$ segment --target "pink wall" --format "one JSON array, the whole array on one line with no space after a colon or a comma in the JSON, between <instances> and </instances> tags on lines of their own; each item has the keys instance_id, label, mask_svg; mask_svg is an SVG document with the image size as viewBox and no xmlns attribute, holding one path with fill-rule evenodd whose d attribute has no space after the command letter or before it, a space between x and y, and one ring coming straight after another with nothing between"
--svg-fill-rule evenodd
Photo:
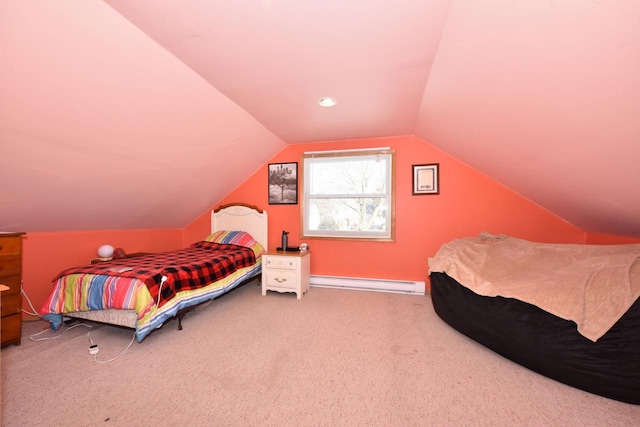
<instances>
[{"instance_id":1,"label":"pink wall","mask_svg":"<svg viewBox=\"0 0 640 427\"><path fill-rule=\"evenodd\" d=\"M97 256L97 248L103 244L109 244L115 247L123 247L127 253L140 252L157 252L178 249L182 247L182 229L145 229L143 230L114 230L36 233L27 233L23 240L23 289L33 304L37 311L50 292L54 276L64 269L75 266L87 264ZM27 302L23 297L23 308L31 311Z\"/></svg>"},{"instance_id":2,"label":"pink wall","mask_svg":"<svg viewBox=\"0 0 640 427\"><path fill-rule=\"evenodd\" d=\"M427 260L444 243L454 238L475 235L483 231L508 234L531 240L549 242L584 243L585 233L418 138L410 137L382 138L289 145L271 159L268 163L301 162L301 155L306 151L384 147L389 146L396 151L396 241L391 243L340 241L316 239L305 239L312 249L311 273L318 275L382 278L426 281L428 272ZM253 204L267 210L269 215L269 245L271 249L277 247L282 230L290 231L289 242L293 245L300 244L300 205L268 205L267 190L267 163L239 187L223 199L219 203L242 202ZM440 163L440 195L412 196L412 164ZM209 211L185 229L185 245L209 233Z\"/></svg>"}]
</instances>

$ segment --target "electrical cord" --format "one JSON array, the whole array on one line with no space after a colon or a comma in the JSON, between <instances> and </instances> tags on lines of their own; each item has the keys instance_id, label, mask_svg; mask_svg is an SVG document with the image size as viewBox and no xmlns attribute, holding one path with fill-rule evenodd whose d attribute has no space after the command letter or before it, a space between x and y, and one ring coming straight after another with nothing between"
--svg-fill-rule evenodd
<instances>
[{"instance_id":1,"label":"electrical cord","mask_svg":"<svg viewBox=\"0 0 640 427\"><path fill-rule=\"evenodd\" d=\"M21 311L29 315L36 316L40 317L40 316L35 309L30 299L26 293L23 287L21 285L21 292L22 296L24 296L28 303L32 311L31 313L27 310L21 308Z\"/></svg>"},{"instance_id":2,"label":"electrical cord","mask_svg":"<svg viewBox=\"0 0 640 427\"><path fill-rule=\"evenodd\" d=\"M121 356L131 347L135 340L136 335L135 330L131 340L125 348L116 356L110 359L106 360L98 360L98 346L95 344L90 335L91 331L87 331L87 338L89 339L90 343L89 351L93 358L96 363L109 363L117 359ZM42 337L38 338L42 333L50 332L49 328L40 332L29 336L29 339L36 342L41 341L57 339L61 337L65 333L74 328L81 326L93 329L93 326L85 323L77 323L77 324L70 326L64 330L59 334L49 337Z\"/></svg>"},{"instance_id":3,"label":"electrical cord","mask_svg":"<svg viewBox=\"0 0 640 427\"><path fill-rule=\"evenodd\" d=\"M161 279L161 282L159 287L157 300L155 305L151 313L153 313L156 311L157 311L160 301L161 296L162 288L164 284L168 279L168 277L163 275Z\"/></svg>"},{"instance_id":4,"label":"electrical cord","mask_svg":"<svg viewBox=\"0 0 640 427\"><path fill-rule=\"evenodd\" d=\"M29 339L33 341L41 341L57 339L61 337L62 335L70 330L80 326L88 327L89 328L93 328L93 326L83 323L77 323L77 324L70 326L61 332L62 333L50 337L34 338L42 334L47 332L51 332L50 329L46 329L38 333L29 336Z\"/></svg>"},{"instance_id":5,"label":"electrical cord","mask_svg":"<svg viewBox=\"0 0 640 427\"><path fill-rule=\"evenodd\" d=\"M93 358L96 363L102 364L109 363L114 361L124 354L131 346L135 340L136 333L134 332L131 340L127 346L123 349L121 353L110 359L106 360L98 360L98 347L93 341L90 336L90 332L91 331L87 332L87 336L91 344L90 347L90 354L92 354L92 349L95 349L95 353L93 353Z\"/></svg>"}]
</instances>

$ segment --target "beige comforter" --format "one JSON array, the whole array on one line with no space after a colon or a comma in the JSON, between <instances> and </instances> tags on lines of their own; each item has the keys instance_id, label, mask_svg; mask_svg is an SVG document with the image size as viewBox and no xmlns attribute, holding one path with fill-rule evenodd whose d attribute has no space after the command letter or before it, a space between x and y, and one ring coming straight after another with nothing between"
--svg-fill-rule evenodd
<instances>
[{"instance_id":1,"label":"beige comforter","mask_svg":"<svg viewBox=\"0 0 640 427\"><path fill-rule=\"evenodd\" d=\"M429 272L443 272L476 293L485 296L499 296L513 298L533 304L561 318L576 322L579 333L593 341L598 341L630 307L640 295L640 244L616 245L593 245L536 243L503 235L497 236L483 233L476 237L458 239L443 245L434 257L429 259Z\"/></svg>"}]
</instances>

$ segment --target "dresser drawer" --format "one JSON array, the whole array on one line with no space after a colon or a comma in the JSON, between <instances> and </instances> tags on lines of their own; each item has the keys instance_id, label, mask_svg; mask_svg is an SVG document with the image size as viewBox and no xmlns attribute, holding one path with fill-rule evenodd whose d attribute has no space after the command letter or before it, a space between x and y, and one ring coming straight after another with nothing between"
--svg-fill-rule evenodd
<instances>
[{"instance_id":1,"label":"dresser drawer","mask_svg":"<svg viewBox=\"0 0 640 427\"><path fill-rule=\"evenodd\" d=\"M7 286L10 289L3 292L2 295L9 294L20 293L21 289L21 278L18 274L17 276L0 277L0 284Z\"/></svg>"},{"instance_id":2,"label":"dresser drawer","mask_svg":"<svg viewBox=\"0 0 640 427\"><path fill-rule=\"evenodd\" d=\"M0 278L17 275L18 277L21 273L21 255L13 255L11 256L0 256Z\"/></svg>"},{"instance_id":3,"label":"dresser drawer","mask_svg":"<svg viewBox=\"0 0 640 427\"><path fill-rule=\"evenodd\" d=\"M19 344L21 337L21 314L15 314L13 315L0 318L0 334L2 339L0 344L3 346L7 344L14 343Z\"/></svg>"},{"instance_id":4,"label":"dresser drawer","mask_svg":"<svg viewBox=\"0 0 640 427\"><path fill-rule=\"evenodd\" d=\"M0 232L0 283L9 288L1 293L0 297L1 331L1 346L12 344L20 345L22 319L21 306L22 302L21 297L22 271L22 238L25 233L19 232Z\"/></svg>"},{"instance_id":5,"label":"dresser drawer","mask_svg":"<svg viewBox=\"0 0 640 427\"><path fill-rule=\"evenodd\" d=\"M9 255L20 255L21 251L21 236L16 236L14 237L4 237L0 238L0 256Z\"/></svg>"},{"instance_id":6,"label":"dresser drawer","mask_svg":"<svg viewBox=\"0 0 640 427\"><path fill-rule=\"evenodd\" d=\"M20 293L7 294L8 290L2 293L0 300L0 308L1 316L5 317L10 315L19 314L21 313L21 297Z\"/></svg>"},{"instance_id":7,"label":"dresser drawer","mask_svg":"<svg viewBox=\"0 0 640 427\"><path fill-rule=\"evenodd\" d=\"M292 289L296 289L297 278L297 274L295 270L268 269L265 271L266 281L266 285L270 287Z\"/></svg>"}]
</instances>

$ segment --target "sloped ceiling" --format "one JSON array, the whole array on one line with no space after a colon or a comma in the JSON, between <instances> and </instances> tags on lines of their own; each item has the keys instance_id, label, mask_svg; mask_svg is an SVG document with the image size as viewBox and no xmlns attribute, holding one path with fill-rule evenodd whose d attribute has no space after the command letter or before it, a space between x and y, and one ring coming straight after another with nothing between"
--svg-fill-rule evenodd
<instances>
[{"instance_id":1,"label":"sloped ceiling","mask_svg":"<svg viewBox=\"0 0 640 427\"><path fill-rule=\"evenodd\" d=\"M63 2L13 0L0 4L0 138L0 177L3 189L0 199L0 230L38 231L183 227L238 185L287 144L317 141L415 134L586 231L640 237L640 168L640 2L633 0L572 1L550 0L406 0L395 2L376 0L258 0L241 2L221 0L67 0ZM333 108L318 107L317 100L325 95L335 97L339 103Z\"/></svg>"}]
</instances>

